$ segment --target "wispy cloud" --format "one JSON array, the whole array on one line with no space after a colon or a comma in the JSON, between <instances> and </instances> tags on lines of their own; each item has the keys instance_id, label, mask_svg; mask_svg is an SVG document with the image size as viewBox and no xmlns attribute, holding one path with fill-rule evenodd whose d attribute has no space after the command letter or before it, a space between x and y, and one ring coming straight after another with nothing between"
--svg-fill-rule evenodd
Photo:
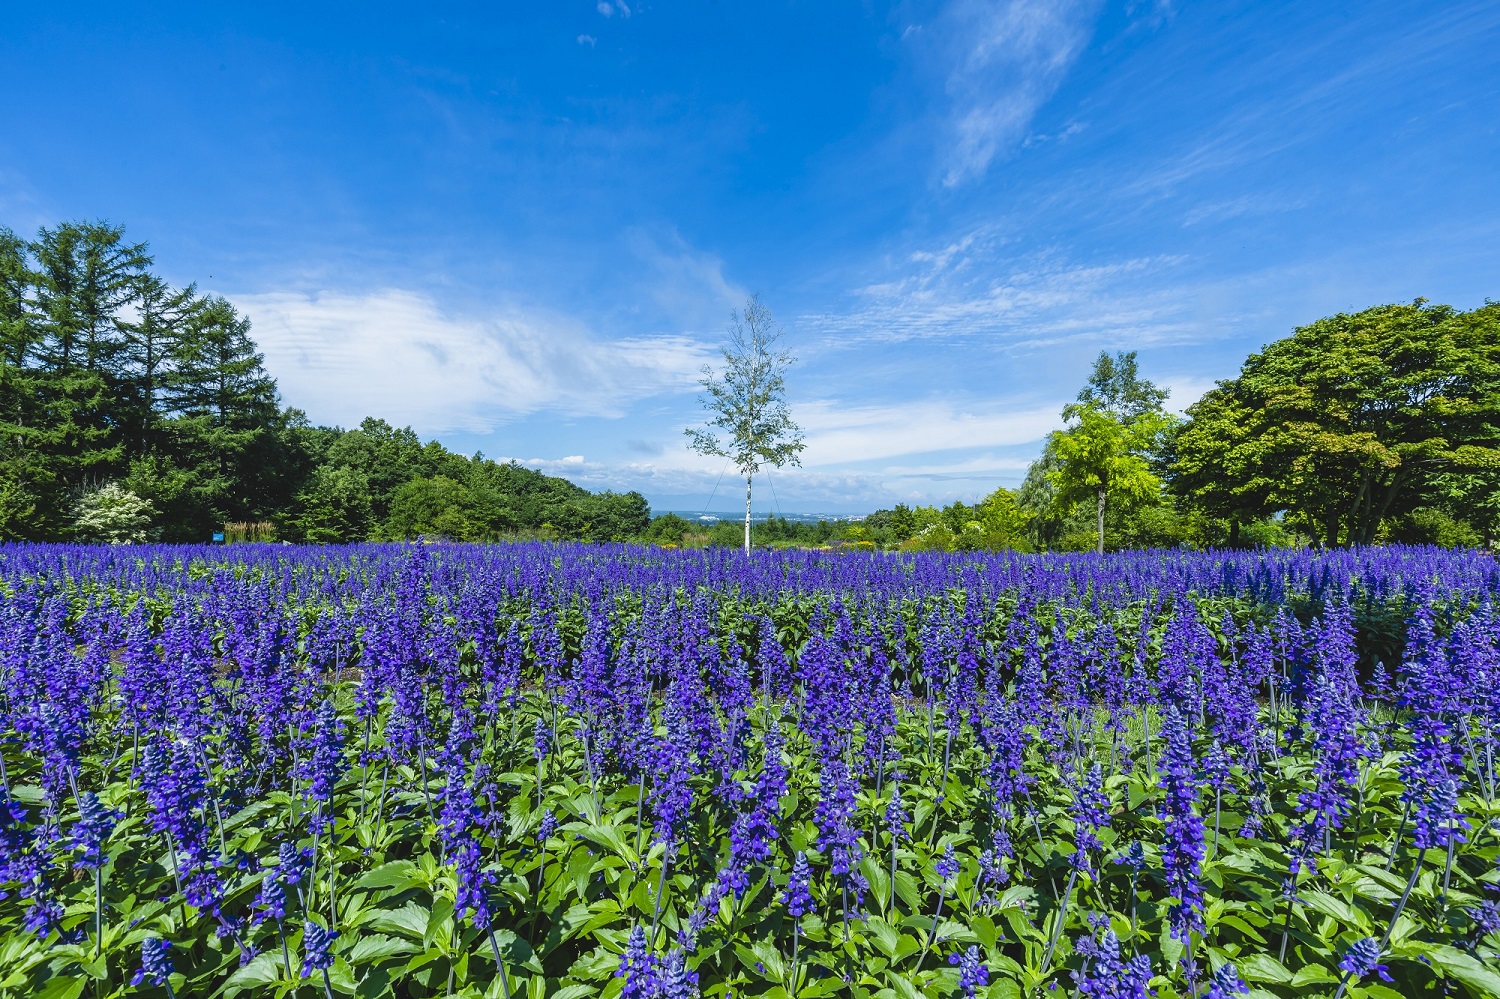
<instances>
[{"instance_id":1,"label":"wispy cloud","mask_svg":"<svg viewBox=\"0 0 1500 999\"><path fill-rule=\"evenodd\" d=\"M952 108L942 182L951 188L983 175L992 161L1021 143L1037 111L1053 95L1088 42L1101 4L1096 0L957 0L946 12L934 34L950 67L945 84Z\"/></svg>"},{"instance_id":2,"label":"wispy cloud","mask_svg":"<svg viewBox=\"0 0 1500 999\"><path fill-rule=\"evenodd\" d=\"M1020 410L996 406L960 405L946 400L904 401L899 407L867 405L846 406L832 400L798 404L794 414L808 435L802 461L809 467L833 466L954 450L1017 445L1037 441L1058 424L1061 403Z\"/></svg>"},{"instance_id":3,"label":"wispy cloud","mask_svg":"<svg viewBox=\"0 0 1500 999\"><path fill-rule=\"evenodd\" d=\"M1183 220L1183 226L1218 223L1240 218L1270 215L1299 209L1306 204L1306 200L1268 192L1268 194L1249 194L1229 199L1206 202L1198 205L1187 212Z\"/></svg>"},{"instance_id":4,"label":"wispy cloud","mask_svg":"<svg viewBox=\"0 0 1500 999\"><path fill-rule=\"evenodd\" d=\"M726 276L724 260L718 255L693 248L676 230L651 231L636 227L626 234L625 241L631 253L645 268L646 274L640 289L656 306L660 314L682 329L722 330L731 310L743 305L749 293L745 287Z\"/></svg>"},{"instance_id":5,"label":"wispy cloud","mask_svg":"<svg viewBox=\"0 0 1500 999\"><path fill-rule=\"evenodd\" d=\"M316 420L349 425L372 413L432 433L447 431L487 432L524 414L545 411L576 415L621 416L632 401L690 389L709 352L699 341L683 335L649 335L609 339L598 336L577 321L545 311L502 306L483 316L450 315L428 296L397 288L361 294L278 292L231 297L255 322L255 336L286 397L295 400Z\"/></svg>"},{"instance_id":6,"label":"wispy cloud","mask_svg":"<svg viewBox=\"0 0 1500 999\"><path fill-rule=\"evenodd\" d=\"M850 404L835 398L795 403L792 416L806 431L802 466L763 471L757 479L756 509L769 508L779 502L785 509L848 509L851 498L858 498L854 508L898 502L950 502L958 492L972 499L1005 484L1016 484L1025 474L1033 444L1059 425L1061 401L1022 409L982 400L927 399L904 403L898 407ZM626 449L645 455L640 459L615 460L577 456L516 458L523 465L597 489L638 490L652 496L669 496L722 509L743 498L742 481L728 462L691 453L679 436L661 442L629 441Z\"/></svg>"},{"instance_id":7,"label":"wispy cloud","mask_svg":"<svg viewBox=\"0 0 1500 999\"><path fill-rule=\"evenodd\" d=\"M982 337L995 348L1022 349L1069 342L1109 341L1137 346L1190 340L1199 333L1172 277L1188 261L1183 256L1159 255L1096 263L1073 262L1056 251L1014 255L1008 237L998 227L972 231L938 248L910 253L905 260L890 263L891 276L858 289L847 312L801 316L800 327L823 335L828 344L887 343L925 339Z\"/></svg>"}]
</instances>

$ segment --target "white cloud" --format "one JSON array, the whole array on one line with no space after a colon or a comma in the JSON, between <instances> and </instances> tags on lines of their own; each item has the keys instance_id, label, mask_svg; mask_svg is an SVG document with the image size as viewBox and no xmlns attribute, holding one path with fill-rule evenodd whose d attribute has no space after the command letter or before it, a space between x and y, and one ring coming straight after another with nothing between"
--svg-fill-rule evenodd
<instances>
[{"instance_id":1,"label":"white cloud","mask_svg":"<svg viewBox=\"0 0 1500 999\"><path fill-rule=\"evenodd\" d=\"M597 40L595 37L587 34L581 34L577 36L577 44L588 44L591 48L596 46Z\"/></svg>"},{"instance_id":2,"label":"white cloud","mask_svg":"<svg viewBox=\"0 0 1500 999\"><path fill-rule=\"evenodd\" d=\"M604 339L571 319L543 311L501 306L485 317L448 314L431 297L397 288L361 294L282 292L234 296L235 304L253 319L255 337L287 399L306 410L313 420L350 425L371 414L430 433L453 431L486 432L518 416L539 411L618 417L633 400L691 389L709 352L698 340L676 334Z\"/></svg>"},{"instance_id":3,"label":"white cloud","mask_svg":"<svg viewBox=\"0 0 1500 999\"><path fill-rule=\"evenodd\" d=\"M1060 403L1022 410L959 406L944 400L904 401L898 406L843 406L826 401L798 405L792 415L805 429L807 446L802 458L807 467L829 466L953 450L1002 447L1025 444L1039 440L1060 423Z\"/></svg>"},{"instance_id":4,"label":"white cloud","mask_svg":"<svg viewBox=\"0 0 1500 999\"><path fill-rule=\"evenodd\" d=\"M952 104L943 182L952 187L981 176L995 158L1021 143L1036 112L1053 95L1088 42L1101 4L1096 0L958 0L947 11L937 34L948 69L945 86Z\"/></svg>"},{"instance_id":5,"label":"white cloud","mask_svg":"<svg viewBox=\"0 0 1500 999\"><path fill-rule=\"evenodd\" d=\"M606 17L611 17L615 13L614 8L611 3L600 0L595 7L599 13Z\"/></svg>"},{"instance_id":6,"label":"white cloud","mask_svg":"<svg viewBox=\"0 0 1500 999\"><path fill-rule=\"evenodd\" d=\"M633 256L645 266L649 275L641 288L656 305L662 315L679 328L723 331L731 310L743 306L749 294L747 289L726 277L724 260L715 254L694 249L675 231L653 232L638 227L626 233L626 244Z\"/></svg>"},{"instance_id":7,"label":"white cloud","mask_svg":"<svg viewBox=\"0 0 1500 999\"><path fill-rule=\"evenodd\" d=\"M794 404L792 417L805 429L807 446L800 466L765 470L756 478L756 510L779 504L784 510L850 509L897 502L951 502L958 494L972 500L1003 484L1014 485L1023 479L1030 457L1027 447L1060 425L1061 401L1025 410L978 404L966 405L947 400L921 400L888 407L843 404L834 399ZM593 460L574 455L558 458L516 458L517 462L545 473L562 476L591 489L638 490L646 494L725 509L743 501L743 481L724 459L693 454L674 434L664 445L655 445L649 460Z\"/></svg>"},{"instance_id":8,"label":"white cloud","mask_svg":"<svg viewBox=\"0 0 1500 999\"><path fill-rule=\"evenodd\" d=\"M822 334L828 344L886 343L941 338L983 338L992 346L1015 349L1067 343L1104 342L1134 346L1190 340L1200 332L1178 287L1162 281L1187 261L1177 256L1138 257L1099 263L1078 263L1048 252L1017 259L1007 256L1009 239L997 229L980 229L954 240L937 250L912 252L890 277L856 290L856 304L849 311L799 317L800 328Z\"/></svg>"},{"instance_id":9,"label":"white cloud","mask_svg":"<svg viewBox=\"0 0 1500 999\"><path fill-rule=\"evenodd\" d=\"M1182 223L1186 227L1207 223L1223 222L1238 218L1268 215L1291 211L1304 207L1305 200L1270 194L1251 194L1230 199L1199 204L1187 212Z\"/></svg>"},{"instance_id":10,"label":"white cloud","mask_svg":"<svg viewBox=\"0 0 1500 999\"><path fill-rule=\"evenodd\" d=\"M1189 406L1201 399L1203 395L1215 386L1216 379L1193 376L1177 376L1159 379L1158 384L1169 391L1166 409L1181 416Z\"/></svg>"}]
</instances>

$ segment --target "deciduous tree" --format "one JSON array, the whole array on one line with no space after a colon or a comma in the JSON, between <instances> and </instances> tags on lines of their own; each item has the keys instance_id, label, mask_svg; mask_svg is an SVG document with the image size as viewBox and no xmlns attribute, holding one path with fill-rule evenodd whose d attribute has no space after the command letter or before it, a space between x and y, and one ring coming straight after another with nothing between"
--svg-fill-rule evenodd
<instances>
[{"instance_id":1,"label":"deciduous tree","mask_svg":"<svg viewBox=\"0 0 1500 999\"><path fill-rule=\"evenodd\" d=\"M701 454L726 457L746 480L746 506L743 549L750 551L752 477L764 466L800 465L800 453L804 448L803 433L792 420L785 399L785 373L794 360L789 352L776 347L783 333L757 295L749 300L742 314L732 314L728 345L722 347L723 369L717 373L704 366L702 406L711 413L706 427L686 429L691 448Z\"/></svg>"},{"instance_id":2,"label":"deciduous tree","mask_svg":"<svg viewBox=\"0 0 1500 999\"><path fill-rule=\"evenodd\" d=\"M1383 520L1400 517L1428 501L1442 474L1487 472L1500 464L1500 302L1467 312L1419 301L1406 305L1387 305L1318 320L1248 358L1237 380L1224 383L1188 411L1190 423L1178 438L1173 480L1188 498L1220 513L1288 511L1329 545L1371 543Z\"/></svg>"}]
</instances>

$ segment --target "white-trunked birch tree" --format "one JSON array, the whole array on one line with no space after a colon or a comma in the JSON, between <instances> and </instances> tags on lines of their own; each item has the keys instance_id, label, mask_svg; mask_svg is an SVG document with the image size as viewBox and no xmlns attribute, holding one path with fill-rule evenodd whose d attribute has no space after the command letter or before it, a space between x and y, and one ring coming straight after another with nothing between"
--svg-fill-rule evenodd
<instances>
[{"instance_id":1,"label":"white-trunked birch tree","mask_svg":"<svg viewBox=\"0 0 1500 999\"><path fill-rule=\"evenodd\" d=\"M721 348L724 365L719 373L706 364L703 369L701 404L711 415L704 427L686 429L691 448L700 454L726 457L746 480L745 551L750 552L752 479L765 466L800 465L800 453L805 445L802 431L792 420L785 399L785 373L795 359L788 351L776 347L783 333L757 295L749 299L742 313L731 313L728 343Z\"/></svg>"}]
</instances>

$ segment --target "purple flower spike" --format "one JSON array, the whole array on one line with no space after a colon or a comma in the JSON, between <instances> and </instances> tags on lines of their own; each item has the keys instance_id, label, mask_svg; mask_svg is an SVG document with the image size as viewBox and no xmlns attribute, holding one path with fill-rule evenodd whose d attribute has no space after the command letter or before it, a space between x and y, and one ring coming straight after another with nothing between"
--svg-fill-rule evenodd
<instances>
[{"instance_id":1,"label":"purple flower spike","mask_svg":"<svg viewBox=\"0 0 1500 999\"><path fill-rule=\"evenodd\" d=\"M331 947L332 943L339 935L338 931L327 929L317 923L309 921L304 928L304 958L301 975L305 978L310 976L313 971L325 971L333 965L333 958Z\"/></svg>"},{"instance_id":2,"label":"purple flower spike","mask_svg":"<svg viewBox=\"0 0 1500 999\"><path fill-rule=\"evenodd\" d=\"M1338 966L1357 982L1374 973L1387 982L1393 981L1385 965L1378 963L1381 955L1379 942L1372 936L1354 942Z\"/></svg>"},{"instance_id":3,"label":"purple flower spike","mask_svg":"<svg viewBox=\"0 0 1500 999\"><path fill-rule=\"evenodd\" d=\"M1089 937L1080 941L1076 950L1086 958L1083 970L1074 973L1079 994L1090 999L1149 999L1153 994L1148 986L1151 976L1150 958L1143 954L1127 960L1122 959L1120 942L1113 930L1108 930L1099 942Z\"/></svg>"},{"instance_id":4,"label":"purple flower spike","mask_svg":"<svg viewBox=\"0 0 1500 999\"><path fill-rule=\"evenodd\" d=\"M672 951L664 962L656 995L662 999L696 999L699 995L697 972L687 971L685 950L679 948Z\"/></svg>"},{"instance_id":5,"label":"purple flower spike","mask_svg":"<svg viewBox=\"0 0 1500 999\"><path fill-rule=\"evenodd\" d=\"M959 985L967 999L974 999L977 987L987 985L989 980L988 968L981 956L977 946L971 945L964 952L951 954L948 960L950 964L959 966Z\"/></svg>"},{"instance_id":6,"label":"purple flower spike","mask_svg":"<svg viewBox=\"0 0 1500 999\"><path fill-rule=\"evenodd\" d=\"M644 930L638 923L632 930L615 976L625 978L620 999L653 999L658 994L659 986L655 960L648 949Z\"/></svg>"},{"instance_id":7,"label":"purple flower spike","mask_svg":"<svg viewBox=\"0 0 1500 999\"><path fill-rule=\"evenodd\" d=\"M168 980L173 971L172 963L168 955L171 947L170 941L153 937L148 937L142 941L141 966L131 980L132 985L141 985L144 981L159 986L168 986Z\"/></svg>"},{"instance_id":8,"label":"purple flower spike","mask_svg":"<svg viewBox=\"0 0 1500 999\"><path fill-rule=\"evenodd\" d=\"M1230 999L1249 994L1249 988L1239 975L1236 966L1232 963L1225 963L1214 971L1211 978L1209 989L1204 999Z\"/></svg>"},{"instance_id":9,"label":"purple flower spike","mask_svg":"<svg viewBox=\"0 0 1500 999\"><path fill-rule=\"evenodd\" d=\"M960 866L956 858L953 846L950 842L946 847L944 854L935 864L936 873L945 882L952 880L958 873Z\"/></svg>"},{"instance_id":10,"label":"purple flower spike","mask_svg":"<svg viewBox=\"0 0 1500 999\"><path fill-rule=\"evenodd\" d=\"M805 853L798 852L787 886L783 893L783 900L787 907L788 913L795 918L799 918L812 909L812 898L810 892L811 872Z\"/></svg>"},{"instance_id":11,"label":"purple flower spike","mask_svg":"<svg viewBox=\"0 0 1500 999\"><path fill-rule=\"evenodd\" d=\"M104 865L103 848L121 814L105 807L91 791L81 793L78 804L80 817L72 831L72 842L74 847L82 852L77 865L85 869L94 869Z\"/></svg>"},{"instance_id":12,"label":"purple flower spike","mask_svg":"<svg viewBox=\"0 0 1500 999\"><path fill-rule=\"evenodd\" d=\"M1165 721L1166 745L1161 764L1160 785L1166 793L1163 808L1165 831L1163 854L1169 892L1178 901L1169 909L1168 918L1174 937L1185 942L1192 930L1202 931L1203 892L1199 881L1201 864L1205 853L1205 826L1196 809L1198 797L1191 738L1183 718L1174 707L1168 709Z\"/></svg>"}]
</instances>

